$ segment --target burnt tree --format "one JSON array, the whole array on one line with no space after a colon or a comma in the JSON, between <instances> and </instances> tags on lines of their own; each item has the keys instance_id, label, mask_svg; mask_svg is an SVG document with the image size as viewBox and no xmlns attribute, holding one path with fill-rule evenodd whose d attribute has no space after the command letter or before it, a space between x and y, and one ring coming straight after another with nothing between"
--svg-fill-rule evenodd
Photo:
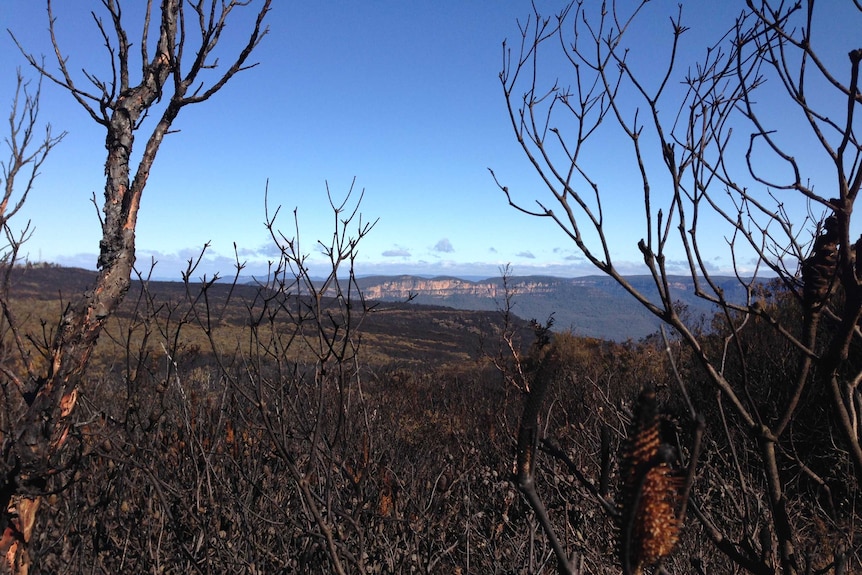
<instances>
[{"instance_id":1,"label":"burnt tree","mask_svg":"<svg viewBox=\"0 0 862 575\"><path fill-rule=\"evenodd\" d=\"M135 231L141 198L160 146L183 107L207 101L239 72L255 65L248 59L267 31L263 24L272 0L263 0L256 9L251 29L231 64L218 72L214 52L229 21L253 3L237 1L185 2L181 0L164 0L154 7L152 2L146 3L139 42L133 51L120 3L113 0L102 1L105 19L93 13L94 29L103 38L108 56L107 76L85 70L83 83L72 73L67 56L57 40L56 28L63 23L55 17L53 2L47 1L49 30L57 66L53 69L18 45L29 62L41 75L66 90L91 117L105 129L107 151L98 278L94 286L64 310L49 349L45 369L25 355L22 374L4 374L4 390L10 412L3 438L0 477L0 522L6 530L1 550L6 556L6 566L15 572L26 572L30 562L26 549L31 525L48 479L66 466L70 414L74 412L80 380L105 321L114 313L130 286L130 279L135 260ZM147 126L141 159L133 166L132 153L138 133Z\"/></svg>"}]
</instances>

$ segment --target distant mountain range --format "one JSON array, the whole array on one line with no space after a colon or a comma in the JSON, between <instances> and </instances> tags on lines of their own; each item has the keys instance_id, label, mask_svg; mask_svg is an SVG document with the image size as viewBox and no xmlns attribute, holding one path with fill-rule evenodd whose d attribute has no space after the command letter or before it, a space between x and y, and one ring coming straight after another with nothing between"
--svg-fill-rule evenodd
<instances>
[{"instance_id":1,"label":"distant mountain range","mask_svg":"<svg viewBox=\"0 0 862 575\"><path fill-rule=\"evenodd\" d=\"M538 276L508 277L508 285L513 294L513 313L524 320L534 319L544 322L553 313L556 330L570 329L577 335L620 341L639 339L657 331L661 322L649 313L612 279L605 276L566 278ZM357 283L367 300L386 302L405 302L412 297L411 306L443 306L459 310L492 311L503 309L505 296L502 278L471 280L448 277L430 277L406 276L371 276L358 278ZM54 266L44 266L20 271L13 282L13 294L20 297L30 294L51 298L61 296L67 300L91 288L97 274L92 271ZM718 310L695 296L692 278L685 276L675 276L670 279L674 299L687 306L691 317L710 316ZM743 301L746 294L735 277L712 277L730 301ZM651 276L628 276L627 280L640 292L657 302L657 293ZM180 285L176 282L158 282L150 287L165 297ZM254 284L250 277L240 283ZM254 289L252 285L246 285L243 289Z\"/></svg>"},{"instance_id":2,"label":"distant mountain range","mask_svg":"<svg viewBox=\"0 0 862 575\"><path fill-rule=\"evenodd\" d=\"M513 312L521 318L544 321L553 313L556 329L570 329L577 335L620 341L631 339L636 340L656 332L661 322L651 314L613 280L606 276L592 276L569 278L528 276L508 278L508 284L513 295ZM414 304L445 306L463 310L500 310L506 301L502 277L475 281L449 277L426 278L413 276L373 276L358 278L358 285L367 299L383 301L405 301L411 297ZM710 317L717 309L695 295L693 280L686 276L671 277L671 287L674 299L687 306L692 317L703 315ZM712 278L730 301L743 301L746 293L735 277ZM658 302L657 293L652 277L644 275L625 278L640 292Z\"/></svg>"}]
</instances>

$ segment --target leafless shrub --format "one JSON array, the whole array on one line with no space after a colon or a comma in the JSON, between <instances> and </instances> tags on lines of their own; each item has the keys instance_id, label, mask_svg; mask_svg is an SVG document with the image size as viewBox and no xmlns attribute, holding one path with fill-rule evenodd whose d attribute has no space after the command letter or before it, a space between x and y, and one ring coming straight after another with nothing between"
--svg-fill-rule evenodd
<instances>
[{"instance_id":1,"label":"leafless shrub","mask_svg":"<svg viewBox=\"0 0 862 575\"><path fill-rule=\"evenodd\" d=\"M851 230L852 209L860 185L859 146L856 135L860 51L849 45L849 60L838 70L825 63L815 22L821 15L818 4L748 2L728 29L685 73L683 6L670 19L662 74L648 76L632 62L645 46L631 42L630 31L649 7L647 2L602 4L595 12L586 2L574 2L550 19L535 11L521 28L520 45L504 47L504 66L500 79L515 137L548 190L554 209L541 199L532 208L519 201L516 192L499 183L511 206L527 214L549 219L565 231L587 259L676 332L672 357L681 356L682 379L696 401L674 401L707 418L706 449L687 520L726 559L723 565L702 550L688 550L693 565L703 573L716 565L754 573L845 572L859 566L855 511L835 504L835 492L855 499L862 468L858 414L858 364L852 351L858 348L861 282ZM623 276L612 257L609 220L612 195L589 152L615 141L614 157L637 173L644 235L636 243L656 287L657 297L641 292ZM718 312L709 331L676 307L670 260L675 248L682 254L698 295L716 306ZM719 287L700 247L715 242L716 229L703 223L708 217L721 224L740 284L748 297L732 302ZM816 192L805 175L817 161L833 171L834 194ZM785 128L795 113L809 144L800 154L800 135ZM776 120L766 109L781 99L789 117ZM548 77L545 62L569 73L569 82ZM558 547L561 572L576 571ZM859 6L847 4L842 15L858 20ZM779 283L771 287L757 274L766 269ZM807 210L797 217L789 204L800 201ZM742 259L754 255L755 269L742 269ZM815 102L808 97L817 89L828 96ZM535 421L532 414L528 397L524 421ZM541 518L541 497L531 502ZM650 53L662 54L657 43Z\"/></svg>"}]
</instances>

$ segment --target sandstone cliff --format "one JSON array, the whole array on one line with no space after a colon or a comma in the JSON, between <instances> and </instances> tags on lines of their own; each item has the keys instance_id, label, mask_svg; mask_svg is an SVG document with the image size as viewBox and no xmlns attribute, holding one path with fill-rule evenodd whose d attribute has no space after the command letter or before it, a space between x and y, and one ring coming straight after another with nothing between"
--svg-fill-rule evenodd
<instances>
[{"instance_id":1,"label":"sandstone cliff","mask_svg":"<svg viewBox=\"0 0 862 575\"><path fill-rule=\"evenodd\" d=\"M528 276L509 278L508 285L514 304L514 313L523 318L544 321L553 313L556 329L570 329L577 334L615 340L638 339L655 332L659 325L659 320L650 314L609 277L593 276L574 278ZM363 277L358 282L367 299L382 301L405 301L409 299L418 304L447 306L457 309L482 310L501 309L505 301L505 291L501 277L475 281L449 277L427 278L412 276ZM694 316L712 314L715 310L695 296L691 278L680 276L671 279L670 283L674 299L685 305ZM635 288L654 298L656 293L652 278L645 276L635 276L628 279ZM743 295L735 278L717 278L728 299L739 299Z\"/></svg>"}]
</instances>

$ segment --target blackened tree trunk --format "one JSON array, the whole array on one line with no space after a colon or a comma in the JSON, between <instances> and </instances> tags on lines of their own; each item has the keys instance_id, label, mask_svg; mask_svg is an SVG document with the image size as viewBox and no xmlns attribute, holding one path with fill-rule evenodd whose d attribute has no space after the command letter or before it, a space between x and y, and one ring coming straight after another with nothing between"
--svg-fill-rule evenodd
<instances>
[{"instance_id":1,"label":"blackened tree trunk","mask_svg":"<svg viewBox=\"0 0 862 575\"><path fill-rule=\"evenodd\" d=\"M158 39L155 53L150 59L147 49L152 10L147 8L140 46L141 54L141 76L137 85L130 84L130 42L121 21L120 7L111 0L105 2L112 26L98 26L106 41L110 30L117 48L109 51L114 80L109 84L92 81L97 91L90 94L77 86L53 32L56 24L50 0L48 6L50 31L59 69L57 75L25 51L28 60L40 73L69 91L94 120L106 128L107 159L98 278L93 288L65 309L52 345L48 370L29 378L24 386L22 408L14 417L13 436L3 438L1 455L5 471L0 488L0 526L6 529L0 547L11 572L26 573L31 565L27 550L41 495L48 479L63 469L70 417L74 412L79 384L104 323L117 309L129 288L135 259L135 231L141 198L161 143L183 106L207 100L238 72L253 66L245 63L266 32L263 22L272 0L264 0L258 10L253 30L231 66L206 88L199 77L202 70L215 68L216 61L211 56L232 11L244 8L248 2L202 2L195 4L174 0L163 0L158 11ZM137 131L143 126L145 117L161 113L148 138L141 158L132 176L131 157ZM192 47L188 28L193 23L199 24L200 44ZM193 56L191 63L184 66L183 57ZM88 80L101 75L88 74Z\"/></svg>"}]
</instances>

